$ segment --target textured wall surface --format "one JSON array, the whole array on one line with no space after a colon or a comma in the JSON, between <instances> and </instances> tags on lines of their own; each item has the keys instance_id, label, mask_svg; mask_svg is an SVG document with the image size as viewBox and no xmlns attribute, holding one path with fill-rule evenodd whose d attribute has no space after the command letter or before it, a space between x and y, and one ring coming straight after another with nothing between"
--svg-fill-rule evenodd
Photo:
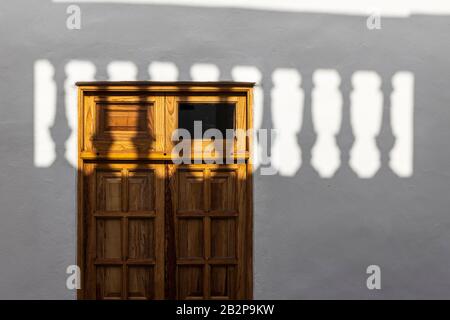
<instances>
[{"instance_id":1,"label":"textured wall surface","mask_svg":"<svg viewBox=\"0 0 450 320\"><path fill-rule=\"evenodd\" d=\"M71 60L88 60L96 66L95 80L107 80L107 63L118 60L132 61L138 68L137 79L148 79L148 65L153 61L171 61L178 67L180 80L191 80L190 67L198 62L217 65L220 80L232 79L232 67L239 65L255 66L261 73L263 98L262 128L273 128L275 122L271 105L272 73L279 68L293 68L301 74L304 97L303 125L295 137L302 151L300 168L291 174L262 175L255 171L254 254L254 298L269 299L351 298L360 299L398 298L450 298L450 133L450 33L450 17L417 15L403 18L382 18L382 30L367 30L365 17L324 14L276 12L228 9L115 4L82 4L82 30L67 30L67 4L38 1L0 1L0 299L75 299L75 292L65 289L66 267L76 261L76 171L65 158L66 142L71 132L64 97L65 65ZM385 116L376 144L381 156L381 167L372 178L362 179L348 166L349 152L355 140L349 125L349 110L352 74L359 70L374 70L382 80L381 90L387 102L392 91L390 80L394 72L406 70L414 75L414 135L413 174L402 179L389 168L389 152L395 142ZM341 77L340 91L343 98L342 126L337 135L341 164L331 178L322 178L310 164L311 150L317 138L311 121L312 75L316 69L335 69ZM56 159L48 168L36 167L33 162L33 105L34 97L33 66L38 59L47 59L54 67L57 90L56 113L50 132L56 147ZM380 265L382 274L382 289L369 291L366 286L366 267L372 264Z\"/></svg>"}]
</instances>

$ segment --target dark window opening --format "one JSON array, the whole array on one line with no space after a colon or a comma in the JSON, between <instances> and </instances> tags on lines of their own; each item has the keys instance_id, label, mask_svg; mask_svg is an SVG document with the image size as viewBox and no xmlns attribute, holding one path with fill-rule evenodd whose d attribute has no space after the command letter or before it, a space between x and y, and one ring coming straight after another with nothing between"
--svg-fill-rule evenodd
<instances>
[{"instance_id":1,"label":"dark window opening","mask_svg":"<svg viewBox=\"0 0 450 320\"><path fill-rule=\"evenodd\" d=\"M235 104L231 103L179 103L178 123L178 127L188 130L191 136L194 137L194 121L202 121L202 136L206 130L214 128L219 130L224 138L226 137L226 129L234 129L234 124Z\"/></svg>"}]
</instances>

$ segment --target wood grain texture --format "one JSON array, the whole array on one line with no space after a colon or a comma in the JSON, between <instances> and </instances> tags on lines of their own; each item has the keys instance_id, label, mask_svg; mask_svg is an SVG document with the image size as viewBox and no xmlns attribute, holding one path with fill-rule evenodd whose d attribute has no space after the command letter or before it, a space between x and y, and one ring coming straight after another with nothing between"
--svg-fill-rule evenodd
<instances>
[{"instance_id":1,"label":"wood grain texture","mask_svg":"<svg viewBox=\"0 0 450 320\"><path fill-rule=\"evenodd\" d=\"M86 254L88 258L87 271L89 281L86 284L87 298L98 299L114 299L118 297L115 290L119 290L118 281L119 277L117 269L108 269L112 264L120 268L120 298L125 299L164 298L164 164L118 163L104 163L100 164L86 164L92 171L88 178L90 182L86 190L91 199L85 204L88 209L89 223L87 227L90 235L87 239L87 249ZM144 283L136 283L137 279L141 279L146 276ZM113 290L106 282L112 282ZM110 288L112 293L107 293Z\"/></svg>"},{"instance_id":2,"label":"wood grain texture","mask_svg":"<svg viewBox=\"0 0 450 320\"><path fill-rule=\"evenodd\" d=\"M136 153L164 152L164 95L160 94L158 95L140 95L130 96L126 95L114 96L89 96L84 110L85 128L82 141L82 151L97 154L119 153L125 156Z\"/></svg>"},{"instance_id":3,"label":"wood grain texture","mask_svg":"<svg viewBox=\"0 0 450 320\"><path fill-rule=\"evenodd\" d=\"M170 155L174 158L181 156L173 152L175 144L177 144L179 140L172 139L175 130L179 128L178 120L179 118L179 105L185 103L203 105L219 105L223 103L231 104L235 106L235 110L233 122L233 128L236 132L245 133L247 129L246 112L246 96L228 95L224 94L216 96L210 95L180 95L166 96L166 112L165 116L166 126L166 154ZM248 157L246 145L246 137L241 135L236 135L234 139L227 139L226 135L221 139L217 139L213 141L210 139L195 139L191 135L191 157L194 159L217 158L222 158L226 156L244 158ZM230 152L227 152L227 142L229 146Z\"/></svg>"},{"instance_id":4,"label":"wood grain texture","mask_svg":"<svg viewBox=\"0 0 450 320\"><path fill-rule=\"evenodd\" d=\"M254 227L253 184L254 179L253 174L254 170L253 165L253 159L252 155L257 151L253 150L254 146L254 111L253 107L254 103L254 99L253 90L248 90L247 93L247 136L247 147L246 149L249 155L250 155L246 161L246 188L245 192L246 200L246 212L245 241L245 262L246 278L245 282L246 296L247 299L253 299L253 251Z\"/></svg>"},{"instance_id":5,"label":"wood grain texture","mask_svg":"<svg viewBox=\"0 0 450 320\"><path fill-rule=\"evenodd\" d=\"M137 82L86 82L78 84L78 222L77 260L82 272L82 287L76 295L80 299L251 299L253 294L252 256L253 208L251 155L252 136L236 143L230 158L239 164L213 164L173 165L174 157L171 153L173 146L171 134L178 126L178 107L180 102L201 103L231 103L235 105L233 128L245 130L252 128L252 83L218 82L178 82L166 83L141 81ZM224 153L204 153L209 141L200 141L200 155L206 160L223 159Z\"/></svg>"},{"instance_id":6,"label":"wood grain texture","mask_svg":"<svg viewBox=\"0 0 450 320\"><path fill-rule=\"evenodd\" d=\"M173 214L175 221L176 271L177 299L245 299L245 279L247 270L244 270L245 263L245 238L246 204L245 200L246 180L246 165L221 165L200 164L196 165L185 165L175 166L171 184L172 196ZM223 288L227 287L216 295L216 288ZM188 277L192 277L190 281L186 282ZM230 282L234 285L224 285Z\"/></svg>"}]
</instances>

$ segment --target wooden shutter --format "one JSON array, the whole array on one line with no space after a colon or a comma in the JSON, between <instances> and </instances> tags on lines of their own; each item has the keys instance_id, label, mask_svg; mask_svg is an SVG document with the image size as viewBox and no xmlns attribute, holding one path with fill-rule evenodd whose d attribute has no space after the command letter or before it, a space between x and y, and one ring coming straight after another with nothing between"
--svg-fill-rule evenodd
<instances>
[{"instance_id":1,"label":"wooden shutter","mask_svg":"<svg viewBox=\"0 0 450 320\"><path fill-rule=\"evenodd\" d=\"M175 273L176 299L245 299L244 284L244 253L245 223L246 165L212 165L200 164L198 165L169 165L171 195L173 210L174 242L176 249Z\"/></svg>"},{"instance_id":2,"label":"wooden shutter","mask_svg":"<svg viewBox=\"0 0 450 320\"><path fill-rule=\"evenodd\" d=\"M89 298L102 299L164 299L164 164L104 164L85 164L85 172L91 173L86 177L88 182L86 193L89 198L87 223L89 232L87 240L87 270L86 274Z\"/></svg>"}]
</instances>

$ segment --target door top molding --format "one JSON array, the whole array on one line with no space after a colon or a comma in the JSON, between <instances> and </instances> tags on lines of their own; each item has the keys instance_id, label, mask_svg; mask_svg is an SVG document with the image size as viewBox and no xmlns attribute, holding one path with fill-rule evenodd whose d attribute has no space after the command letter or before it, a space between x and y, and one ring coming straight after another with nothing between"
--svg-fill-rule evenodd
<instances>
[{"instance_id":1,"label":"door top molding","mask_svg":"<svg viewBox=\"0 0 450 320\"><path fill-rule=\"evenodd\" d=\"M211 82L196 81L81 81L74 84L84 90L94 89L99 90L114 91L119 89L136 90L153 90L157 89L167 91L176 91L183 90L187 91L212 90L246 88L252 88L256 84L253 82L218 81Z\"/></svg>"}]
</instances>

